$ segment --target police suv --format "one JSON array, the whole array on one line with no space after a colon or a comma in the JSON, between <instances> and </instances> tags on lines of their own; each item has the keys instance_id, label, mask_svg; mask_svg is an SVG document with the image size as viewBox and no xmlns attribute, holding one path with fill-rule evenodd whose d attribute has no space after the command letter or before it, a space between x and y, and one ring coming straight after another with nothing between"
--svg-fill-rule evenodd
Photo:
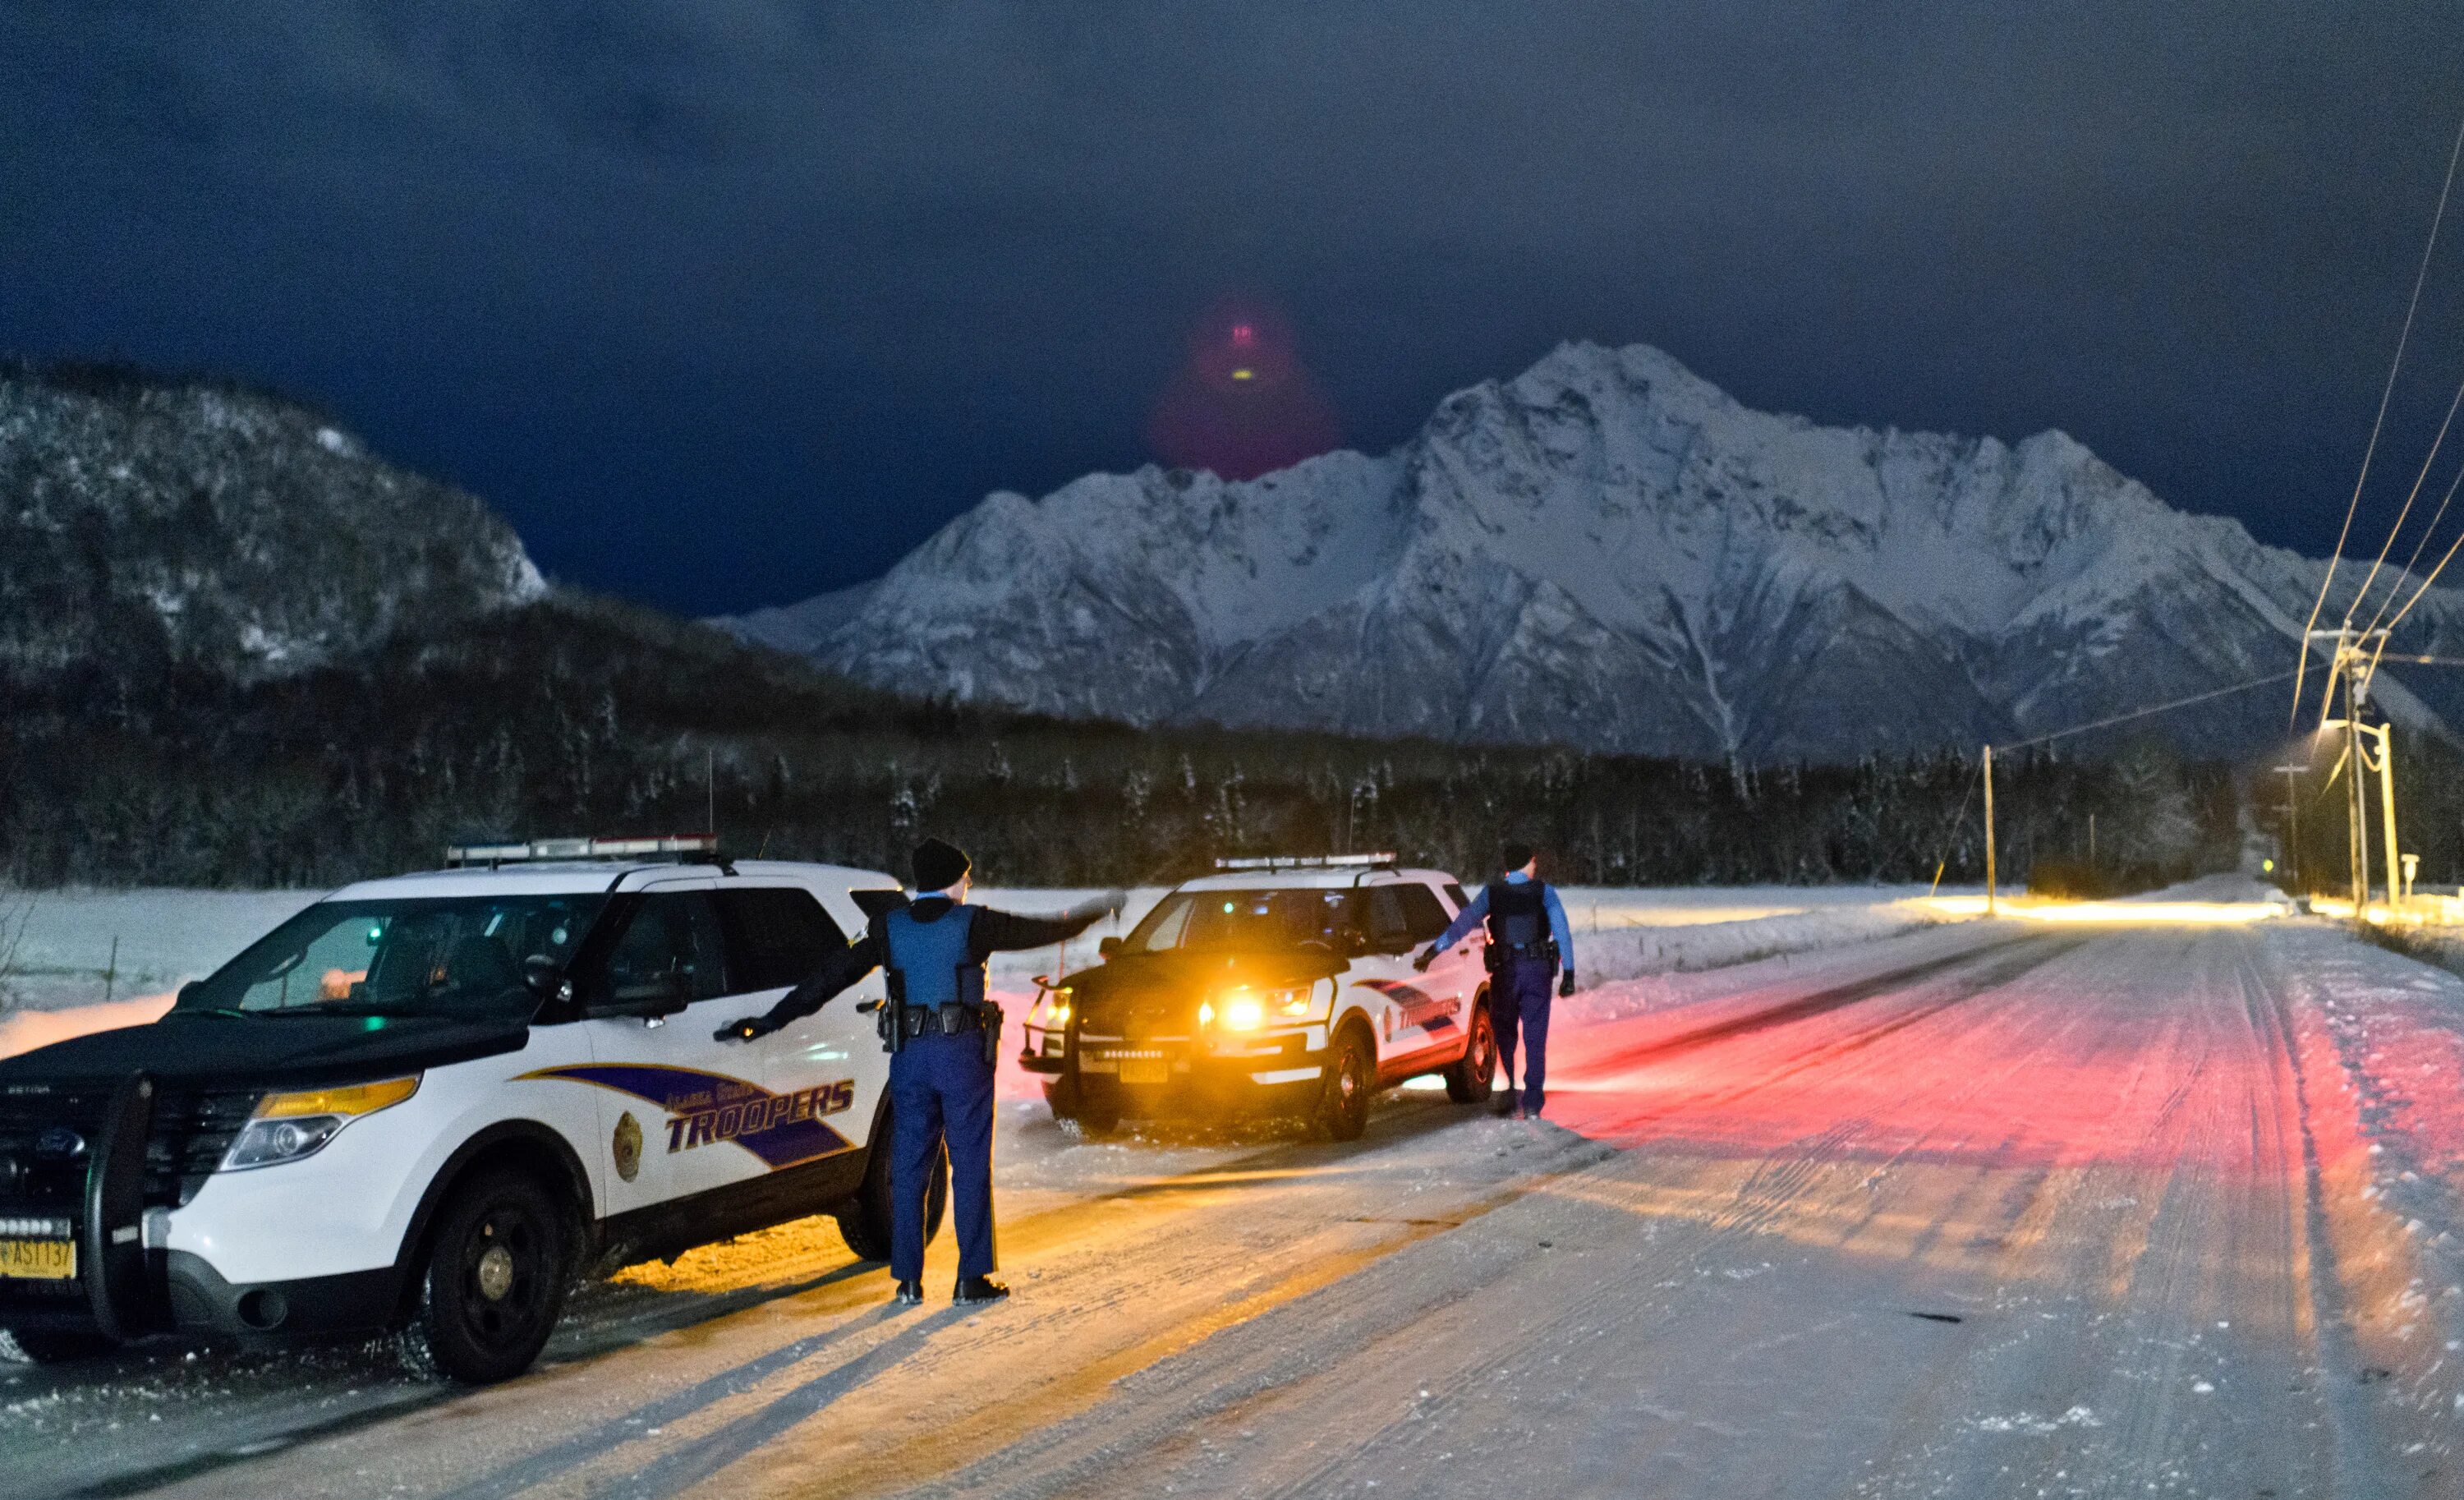
<instances>
[{"instance_id":1,"label":"police suv","mask_svg":"<svg viewBox=\"0 0 2464 1500\"><path fill-rule=\"evenodd\" d=\"M1461 887L1441 871L1398 869L1394 855L1218 860L1218 873L1175 887L1122 938L1103 939L1100 965L1052 982L1024 1019L1022 1066L1043 1075L1054 1114L1108 1130L1124 1115L1254 1113L1310 1116L1336 1140L1359 1136L1375 1092L1416 1075L1440 1073L1457 1102L1485 1101L1496 1067L1478 938L1417 974L1411 965L1415 950L1440 936L1465 900Z\"/></svg>"},{"instance_id":2,"label":"police suv","mask_svg":"<svg viewBox=\"0 0 2464 1500\"><path fill-rule=\"evenodd\" d=\"M0 1062L0 1322L31 1358L70 1359L148 1333L187 1330L259 1344L305 1335L398 1334L412 1367L471 1383L510 1378L538 1356L579 1272L658 1256L826 1210L858 1257L887 1258L890 1230L887 1065L869 1019L840 1003L750 1045L712 1039L720 1024L763 1012L898 892L888 875L819 865L724 861L712 838L556 841L451 849L447 871L355 884L305 909L206 980L187 985L158 1023L89 1035ZM935 1170L926 1233L938 1228L947 1179ZM876 974L847 999L878 997Z\"/></svg>"}]
</instances>

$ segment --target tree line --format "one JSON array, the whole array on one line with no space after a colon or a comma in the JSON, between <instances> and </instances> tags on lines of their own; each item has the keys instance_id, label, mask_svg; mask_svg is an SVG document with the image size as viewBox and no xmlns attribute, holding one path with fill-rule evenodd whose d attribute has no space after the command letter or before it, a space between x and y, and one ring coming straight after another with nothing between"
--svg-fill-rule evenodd
<instances>
[{"instance_id":1,"label":"tree line","mask_svg":"<svg viewBox=\"0 0 2464 1500\"><path fill-rule=\"evenodd\" d=\"M1387 850L1469 875L1485 871L1507 837L1547 848L1556 879L1603 884L1973 882L1984 877L1982 798L1972 753L1749 768L1575 752L1189 727L1145 730L893 698L705 629L608 601L564 595L276 681L242 686L167 658L84 660L60 673L0 681L0 876L15 885L318 886L435 865L446 844L474 837L692 831L713 822L731 851L903 871L905 849L927 831L966 843L988 878L1022 885L1149 884L1188 875L1225 854ZM1997 850L2007 881L2072 862L2117 885L2142 886L2233 865L2274 827L2254 769L2177 758L2152 739L2097 756L2020 755L1996 765ZM2399 771L2427 802L2453 778L2399 740ZM2448 797L2446 837L2419 842L2452 871L2462 806ZM2304 844L2342 838L2324 815L2303 823Z\"/></svg>"}]
</instances>

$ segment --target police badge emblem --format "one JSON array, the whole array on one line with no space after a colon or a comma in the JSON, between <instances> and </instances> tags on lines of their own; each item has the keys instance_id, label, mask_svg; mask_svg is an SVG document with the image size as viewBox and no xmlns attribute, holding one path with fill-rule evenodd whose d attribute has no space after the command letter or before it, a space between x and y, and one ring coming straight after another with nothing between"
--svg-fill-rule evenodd
<instances>
[{"instance_id":1,"label":"police badge emblem","mask_svg":"<svg viewBox=\"0 0 2464 1500\"><path fill-rule=\"evenodd\" d=\"M611 1143L615 1168L622 1180L629 1182L635 1180L638 1174L644 1138L640 1124L628 1111L620 1115L615 1127Z\"/></svg>"}]
</instances>

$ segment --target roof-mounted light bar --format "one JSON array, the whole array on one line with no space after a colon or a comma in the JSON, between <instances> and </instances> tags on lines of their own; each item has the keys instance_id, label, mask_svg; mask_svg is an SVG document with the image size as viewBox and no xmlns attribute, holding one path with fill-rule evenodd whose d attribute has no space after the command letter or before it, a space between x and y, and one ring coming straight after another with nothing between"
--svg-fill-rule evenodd
<instances>
[{"instance_id":1,"label":"roof-mounted light bar","mask_svg":"<svg viewBox=\"0 0 2464 1500\"><path fill-rule=\"evenodd\" d=\"M703 855L716 858L720 843L714 833L631 838L558 838L524 841L450 846L444 853L447 867L548 861L589 860Z\"/></svg>"},{"instance_id":2,"label":"roof-mounted light bar","mask_svg":"<svg viewBox=\"0 0 2464 1500\"><path fill-rule=\"evenodd\" d=\"M1267 871L1308 869L1368 869L1395 867L1399 857L1392 851L1363 854L1309 856L1272 856L1216 858L1213 866L1220 871Z\"/></svg>"}]
</instances>

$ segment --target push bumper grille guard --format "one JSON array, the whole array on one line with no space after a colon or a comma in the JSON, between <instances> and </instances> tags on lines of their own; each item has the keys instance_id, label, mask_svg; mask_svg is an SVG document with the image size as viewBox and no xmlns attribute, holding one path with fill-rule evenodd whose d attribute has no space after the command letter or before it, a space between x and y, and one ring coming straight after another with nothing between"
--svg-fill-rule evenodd
<instances>
[{"instance_id":1,"label":"push bumper grille guard","mask_svg":"<svg viewBox=\"0 0 2464 1500\"><path fill-rule=\"evenodd\" d=\"M113 1093L90 1157L84 1202L78 1226L79 1252L90 1311L99 1333L120 1340L161 1324L165 1312L151 1283L143 1238L148 1137L151 1128L156 1087L150 1078L140 1072L124 1080Z\"/></svg>"}]
</instances>

